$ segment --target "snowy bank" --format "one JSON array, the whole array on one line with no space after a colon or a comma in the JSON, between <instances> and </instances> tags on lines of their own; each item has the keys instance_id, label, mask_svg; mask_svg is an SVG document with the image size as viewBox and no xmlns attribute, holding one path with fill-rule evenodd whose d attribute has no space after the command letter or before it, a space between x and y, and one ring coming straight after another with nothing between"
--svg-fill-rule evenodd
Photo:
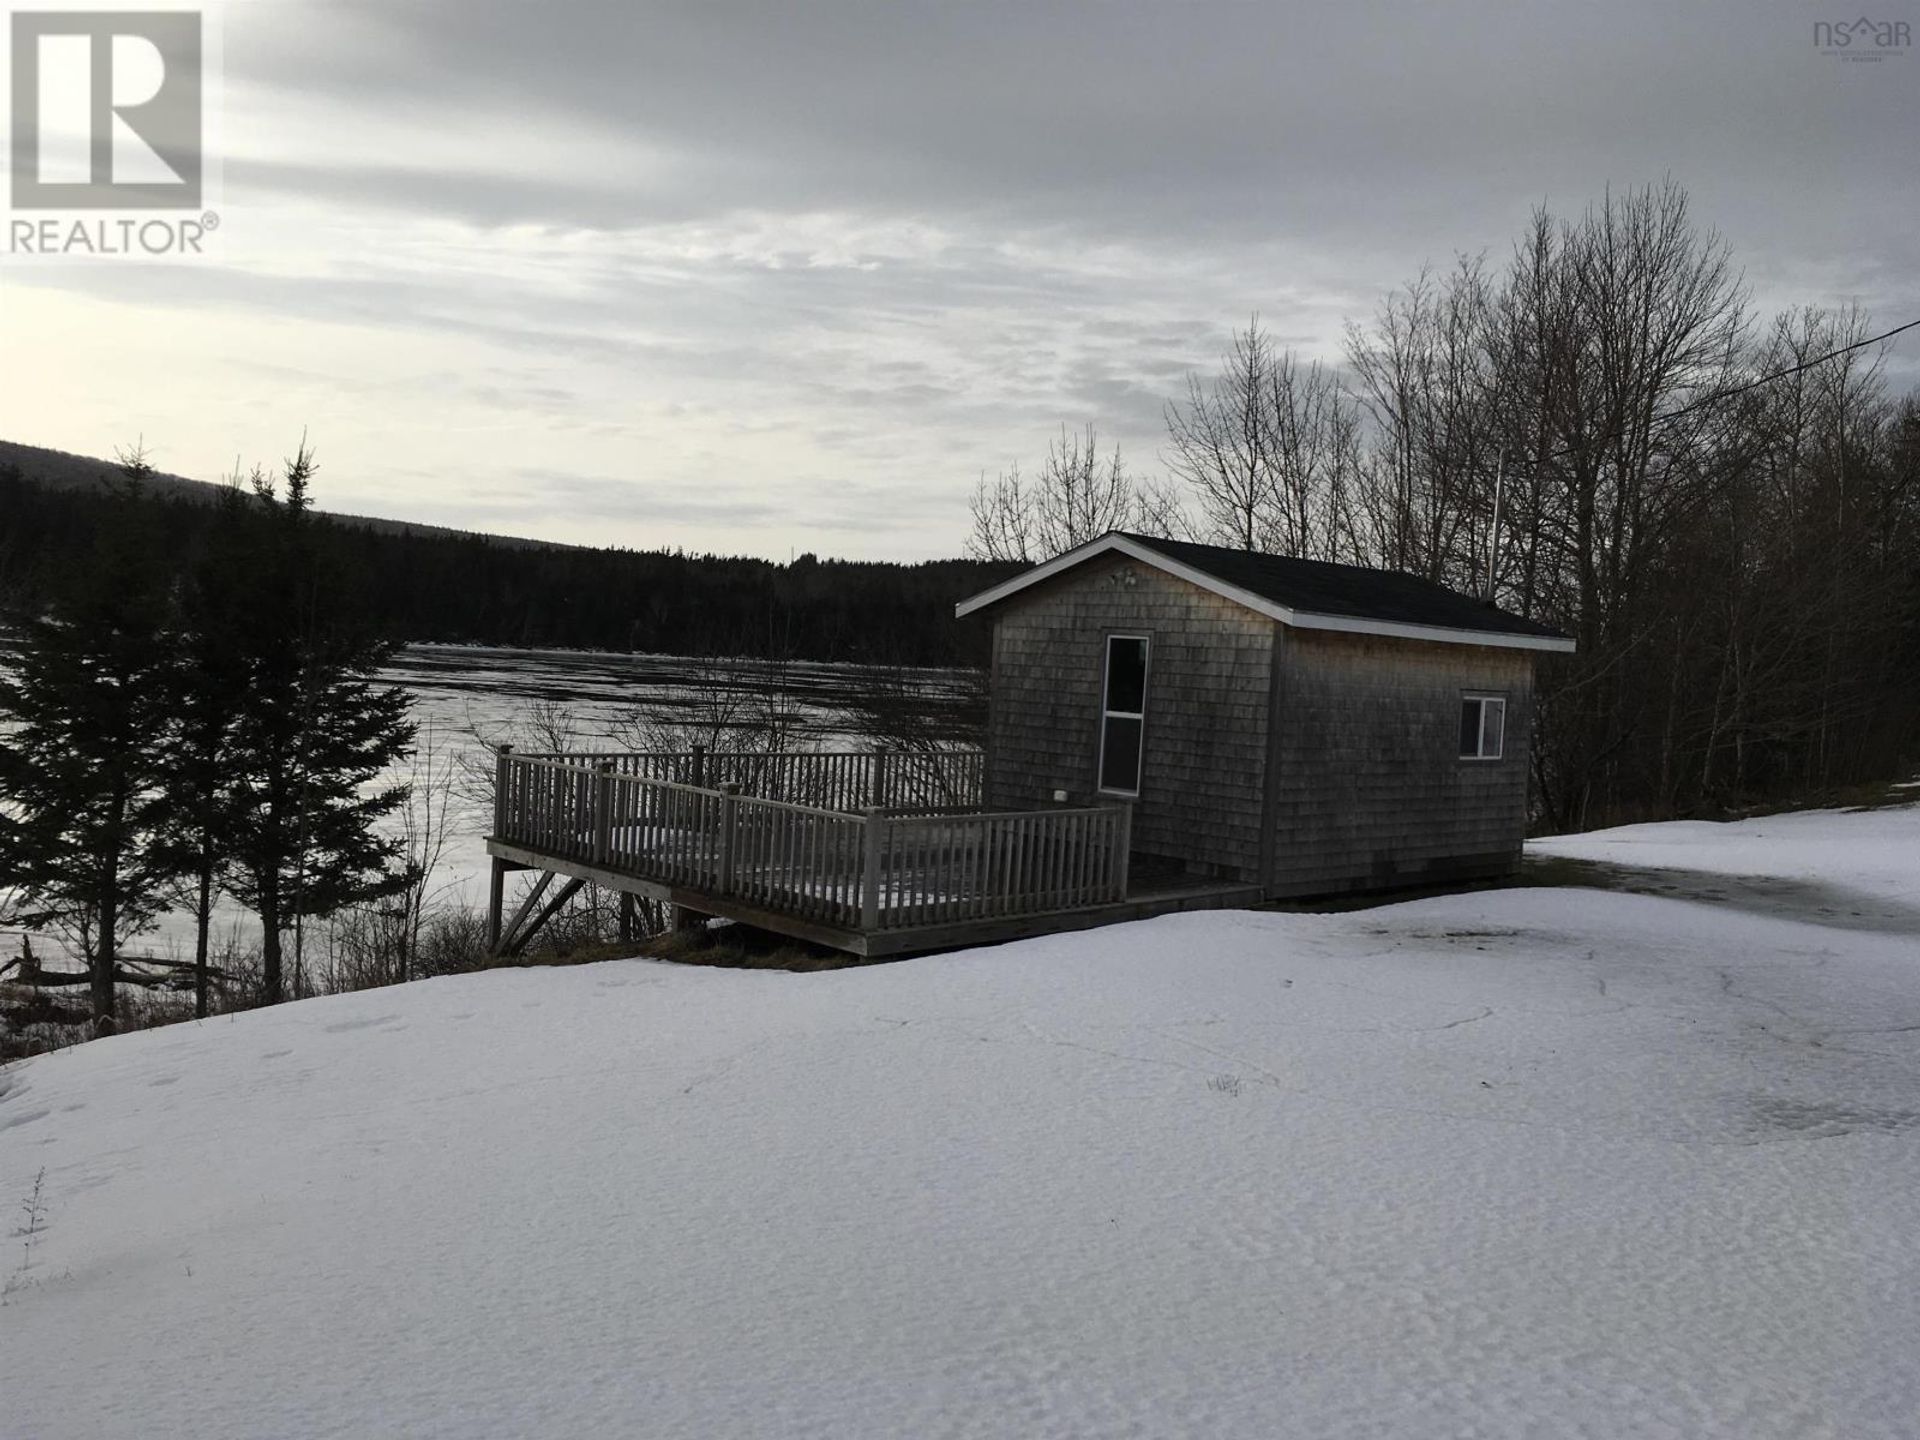
<instances>
[{"instance_id":1,"label":"snowy bank","mask_svg":"<svg viewBox=\"0 0 1920 1440\"><path fill-rule=\"evenodd\" d=\"M1867 810L1795 812L1730 822L1673 822L1642 824L1529 841L1528 852L1637 868L1673 869L1724 875L1825 883L1879 898L1920 906L1920 829L1913 806Z\"/></svg>"},{"instance_id":2,"label":"snowy bank","mask_svg":"<svg viewBox=\"0 0 1920 1440\"><path fill-rule=\"evenodd\" d=\"M1476 894L1333 916L1209 913L873 968L796 976L621 963L443 979L99 1042L0 1071L0 1206L14 1216L44 1166L43 1229L0 1254L0 1437L65 1437L948 1436L1912 1436L1920 1393L1920 943L1907 936L1846 931L1645 896L1539 889ZM1920 810L1854 817L1885 843L1920 851Z\"/></svg>"}]
</instances>

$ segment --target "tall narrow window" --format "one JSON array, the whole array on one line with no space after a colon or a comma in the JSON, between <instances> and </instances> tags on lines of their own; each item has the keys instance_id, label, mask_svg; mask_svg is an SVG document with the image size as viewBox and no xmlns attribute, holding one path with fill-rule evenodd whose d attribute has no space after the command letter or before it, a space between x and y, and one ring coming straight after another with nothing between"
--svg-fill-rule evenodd
<instances>
[{"instance_id":1,"label":"tall narrow window","mask_svg":"<svg viewBox=\"0 0 1920 1440\"><path fill-rule=\"evenodd\" d=\"M1463 697L1460 720L1460 757L1467 759L1496 760L1503 756L1505 698L1496 696L1472 695Z\"/></svg>"},{"instance_id":2,"label":"tall narrow window","mask_svg":"<svg viewBox=\"0 0 1920 1440\"><path fill-rule=\"evenodd\" d=\"M1140 787L1144 716L1148 659L1147 637L1116 635L1107 639L1099 765L1100 789L1105 792L1138 795Z\"/></svg>"}]
</instances>

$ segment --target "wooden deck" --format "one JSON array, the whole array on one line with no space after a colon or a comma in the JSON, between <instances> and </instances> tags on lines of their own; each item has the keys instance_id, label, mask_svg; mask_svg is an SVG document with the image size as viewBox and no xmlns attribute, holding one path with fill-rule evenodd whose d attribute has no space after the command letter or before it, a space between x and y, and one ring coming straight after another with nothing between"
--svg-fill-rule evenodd
<instances>
[{"instance_id":1,"label":"wooden deck","mask_svg":"<svg viewBox=\"0 0 1920 1440\"><path fill-rule=\"evenodd\" d=\"M509 925L502 928L503 877L513 869L531 869L638 895L868 956L926 951L1109 923L1177 910L1249 903L1259 897L1256 887L1188 881L1129 889L1130 808L1124 805L989 812L978 809L982 769L977 752L786 755L523 755L505 751L499 757L490 852L494 862L490 937L496 950L524 944L538 891Z\"/></svg>"}]
</instances>

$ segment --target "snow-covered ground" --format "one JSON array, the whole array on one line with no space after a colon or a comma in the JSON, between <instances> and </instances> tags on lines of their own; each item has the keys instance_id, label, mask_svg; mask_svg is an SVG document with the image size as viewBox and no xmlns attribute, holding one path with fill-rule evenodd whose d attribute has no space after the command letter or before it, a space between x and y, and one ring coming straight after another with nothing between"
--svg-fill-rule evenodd
<instances>
[{"instance_id":1,"label":"snow-covered ground","mask_svg":"<svg viewBox=\"0 0 1920 1440\"><path fill-rule=\"evenodd\" d=\"M1552 855L1635 868L1675 869L1721 875L1834 884L1867 896L1920 905L1920 833L1911 806L1876 810L1794 812L1735 822L1670 822L1637 825L1531 841L1528 848L1535 855Z\"/></svg>"},{"instance_id":2,"label":"snow-covered ground","mask_svg":"<svg viewBox=\"0 0 1920 1440\"><path fill-rule=\"evenodd\" d=\"M0 1208L17 1227L43 1167L37 1234L0 1249L0 1437L86 1437L899 1436L1912 1437L1920 1428L1920 939L1642 895L1520 888L1335 915L1202 914L872 968L800 976L623 963L440 980L98 1042L0 1070ZM1690 862L1848 883L1878 848L1920 857L1920 808L1809 821L1829 837L1684 826Z\"/></svg>"}]
</instances>

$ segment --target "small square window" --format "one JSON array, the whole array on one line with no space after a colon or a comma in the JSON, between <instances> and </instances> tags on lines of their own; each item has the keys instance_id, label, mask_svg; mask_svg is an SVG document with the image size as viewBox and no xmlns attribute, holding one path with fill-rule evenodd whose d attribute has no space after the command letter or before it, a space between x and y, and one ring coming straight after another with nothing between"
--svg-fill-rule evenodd
<instances>
[{"instance_id":1,"label":"small square window","mask_svg":"<svg viewBox=\"0 0 1920 1440\"><path fill-rule=\"evenodd\" d=\"M1505 699L1497 696L1466 696L1462 701L1460 716L1460 756L1464 759L1495 760L1502 758L1504 746Z\"/></svg>"}]
</instances>

